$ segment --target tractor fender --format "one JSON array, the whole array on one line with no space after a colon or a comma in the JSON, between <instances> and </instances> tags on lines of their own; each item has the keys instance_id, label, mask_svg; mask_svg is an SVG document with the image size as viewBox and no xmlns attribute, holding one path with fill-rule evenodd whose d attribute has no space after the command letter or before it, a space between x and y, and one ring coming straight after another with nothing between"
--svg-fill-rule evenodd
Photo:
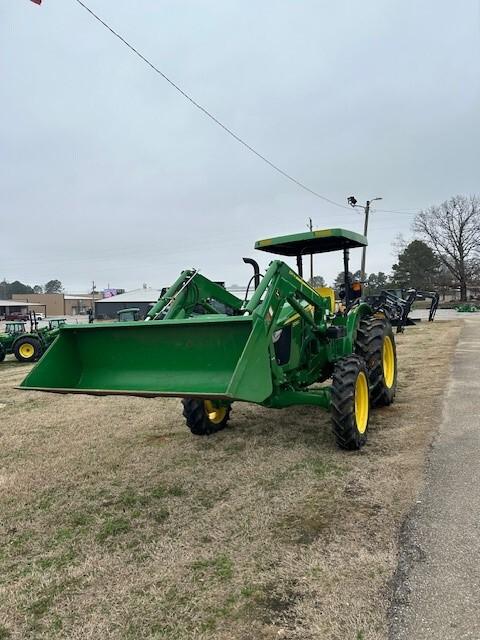
<instances>
[{"instance_id":1,"label":"tractor fender","mask_svg":"<svg viewBox=\"0 0 480 640\"><path fill-rule=\"evenodd\" d=\"M357 329L361 320L365 317L373 315L373 309L366 303L363 302L350 309L347 315L346 332L347 352L353 353L356 340Z\"/></svg>"}]
</instances>

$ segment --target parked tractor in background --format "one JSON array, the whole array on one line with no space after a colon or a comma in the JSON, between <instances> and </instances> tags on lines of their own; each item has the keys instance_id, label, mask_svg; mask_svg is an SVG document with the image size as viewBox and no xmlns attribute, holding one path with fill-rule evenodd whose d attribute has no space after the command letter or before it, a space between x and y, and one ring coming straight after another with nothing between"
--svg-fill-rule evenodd
<instances>
[{"instance_id":1,"label":"parked tractor in background","mask_svg":"<svg viewBox=\"0 0 480 640\"><path fill-rule=\"evenodd\" d=\"M21 384L21 388L64 393L121 394L140 396L174 396L182 398L183 414L190 429L195 435L208 435L223 429L229 420L233 401L244 401L278 409L295 405L312 405L330 410L334 436L340 448L358 450L366 441L371 407L392 404L397 384L397 364L395 342L390 322L379 308L376 312L359 298L351 302L351 283L345 282L343 305L336 306L334 290L327 288L314 289L302 279L303 255L336 251L343 251L344 272L349 276L349 249L366 246L367 240L364 236L342 229L328 229L258 241L255 246L259 250L297 258L298 273L281 260L273 260L260 282L257 273L253 276L257 285L251 299L242 300L194 270L185 270L149 311L145 321L63 326L58 338ZM330 385L320 384L332 379Z\"/></svg>"},{"instance_id":2,"label":"parked tractor in background","mask_svg":"<svg viewBox=\"0 0 480 640\"><path fill-rule=\"evenodd\" d=\"M121 322L131 322L138 321L140 318L139 314L140 310L139 308L128 308L117 311L118 321Z\"/></svg>"},{"instance_id":3,"label":"parked tractor in background","mask_svg":"<svg viewBox=\"0 0 480 640\"><path fill-rule=\"evenodd\" d=\"M48 320L48 331L50 332L54 331L58 329L66 324L66 318L52 318Z\"/></svg>"},{"instance_id":4,"label":"parked tractor in background","mask_svg":"<svg viewBox=\"0 0 480 640\"><path fill-rule=\"evenodd\" d=\"M20 338L26 334L25 323L26 322L14 320L16 321L8 321L6 324L4 333L0 333L0 363L4 360L7 354L13 353L13 346L16 340Z\"/></svg>"},{"instance_id":5,"label":"parked tractor in background","mask_svg":"<svg viewBox=\"0 0 480 640\"><path fill-rule=\"evenodd\" d=\"M456 311L462 313L473 313L479 311L480 311L480 307L472 303L462 303L464 304L460 304L455 307Z\"/></svg>"},{"instance_id":6,"label":"parked tractor in background","mask_svg":"<svg viewBox=\"0 0 480 640\"><path fill-rule=\"evenodd\" d=\"M12 353L19 362L34 362L38 360L59 334L59 330L66 322L65 318L60 318L50 319L47 326L38 328L38 317L32 313L30 315L30 332L26 331L25 322L7 322L5 333L0 334L0 361L4 360L6 355Z\"/></svg>"}]
</instances>

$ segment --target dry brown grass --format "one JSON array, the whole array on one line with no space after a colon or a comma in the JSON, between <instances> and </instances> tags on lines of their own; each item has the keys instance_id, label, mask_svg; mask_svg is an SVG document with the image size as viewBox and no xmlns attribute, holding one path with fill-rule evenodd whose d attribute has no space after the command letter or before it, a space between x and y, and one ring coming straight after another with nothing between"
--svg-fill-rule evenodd
<instances>
[{"instance_id":1,"label":"dry brown grass","mask_svg":"<svg viewBox=\"0 0 480 640\"><path fill-rule=\"evenodd\" d=\"M66 396L13 390L29 368L15 363L0 366L0 491L0 638L162 639L268 640L274 638L360 640L385 638L388 586L396 562L396 533L421 481L424 456L438 420L451 355L459 333L459 321L414 327L399 337L400 385L396 404L374 412L368 446L357 455L337 451L330 436L328 415L318 409L301 407L278 411L242 404L235 405L230 428L208 439L196 438L185 429L178 400Z\"/></svg>"}]
</instances>

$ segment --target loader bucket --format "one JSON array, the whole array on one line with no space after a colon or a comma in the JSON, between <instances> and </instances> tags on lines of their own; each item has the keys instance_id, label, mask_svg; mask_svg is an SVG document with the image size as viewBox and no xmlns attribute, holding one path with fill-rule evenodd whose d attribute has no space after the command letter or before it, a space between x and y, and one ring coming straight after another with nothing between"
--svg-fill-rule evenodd
<instances>
[{"instance_id":1,"label":"loader bucket","mask_svg":"<svg viewBox=\"0 0 480 640\"><path fill-rule=\"evenodd\" d=\"M99 395L118 394L152 396L198 397L261 402L272 394L272 380L269 358L268 344L262 319L257 317L203 316L181 320L80 325L62 327L58 337L22 383L20 388L69 393L73 392Z\"/></svg>"}]
</instances>

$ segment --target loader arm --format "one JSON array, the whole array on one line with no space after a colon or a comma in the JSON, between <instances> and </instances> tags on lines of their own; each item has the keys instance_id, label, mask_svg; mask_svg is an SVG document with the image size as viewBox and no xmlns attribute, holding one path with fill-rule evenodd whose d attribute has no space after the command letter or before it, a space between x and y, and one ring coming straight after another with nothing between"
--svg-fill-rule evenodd
<instances>
[{"instance_id":1,"label":"loader arm","mask_svg":"<svg viewBox=\"0 0 480 640\"><path fill-rule=\"evenodd\" d=\"M293 317L301 317L314 331L321 332L326 330L326 315L329 304L328 300L320 295L292 270L288 265L281 261L275 260L270 265L259 286L245 308L247 314L256 315L264 319L267 329L267 336L270 338L283 322L291 322Z\"/></svg>"},{"instance_id":2,"label":"loader arm","mask_svg":"<svg viewBox=\"0 0 480 640\"><path fill-rule=\"evenodd\" d=\"M147 314L146 320L171 319L186 317L192 315L196 307L200 307L204 313L221 313L211 303L215 301L235 311L239 311L242 305L241 301L223 287L204 277L195 270L184 270L172 286L168 289Z\"/></svg>"}]
</instances>

